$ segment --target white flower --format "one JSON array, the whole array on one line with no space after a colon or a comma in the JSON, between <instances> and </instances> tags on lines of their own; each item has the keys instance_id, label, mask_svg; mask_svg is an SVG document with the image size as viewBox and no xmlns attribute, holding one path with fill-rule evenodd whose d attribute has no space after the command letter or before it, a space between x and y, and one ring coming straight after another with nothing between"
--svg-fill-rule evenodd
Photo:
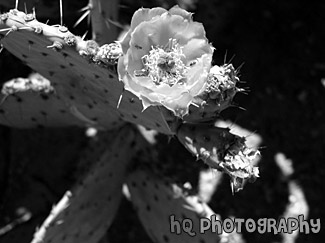
<instances>
[{"instance_id":1,"label":"white flower","mask_svg":"<svg viewBox=\"0 0 325 243\"><path fill-rule=\"evenodd\" d=\"M144 109L152 105L162 105L174 112L175 115L182 117L188 113L189 106L192 102L194 97L205 90L207 77L210 69L213 51L213 47L209 44L205 36L205 31L202 24L192 21L192 14L176 6L168 11L164 9L160 8L147 9L143 8L135 12L131 22L131 26L121 43L124 55L119 60L118 65L119 79L125 83L125 89L138 96L142 101Z\"/></svg>"}]
</instances>

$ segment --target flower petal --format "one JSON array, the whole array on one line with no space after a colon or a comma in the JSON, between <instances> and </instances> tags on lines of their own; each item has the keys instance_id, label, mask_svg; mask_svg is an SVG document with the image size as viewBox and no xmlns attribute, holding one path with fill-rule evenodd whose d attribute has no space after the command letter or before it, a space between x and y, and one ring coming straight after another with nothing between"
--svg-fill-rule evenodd
<instances>
[{"instance_id":1,"label":"flower petal","mask_svg":"<svg viewBox=\"0 0 325 243\"><path fill-rule=\"evenodd\" d=\"M205 33L203 25L199 23L195 22L190 22L178 15L171 15L166 13L159 17L146 22L143 22L136 27L133 33L132 38L137 45L144 46L148 45L149 43L154 46L165 46L168 42L170 38L176 39L179 44L183 45L193 38L205 38ZM149 40L144 40L146 36Z\"/></svg>"},{"instance_id":2,"label":"flower petal","mask_svg":"<svg viewBox=\"0 0 325 243\"><path fill-rule=\"evenodd\" d=\"M127 59L127 63L126 67L127 71L128 72L132 75L134 75L134 71L137 70L141 70L143 68L143 64L141 60L142 59L135 59L133 54L129 50L127 54L125 56L126 61Z\"/></svg>"},{"instance_id":3,"label":"flower petal","mask_svg":"<svg viewBox=\"0 0 325 243\"><path fill-rule=\"evenodd\" d=\"M143 22L136 27L132 35L132 40L133 38L135 43L146 41L143 45L150 43L152 47L153 46L164 46L168 43L169 39L173 37L176 34L175 25L179 26L184 22L182 17L178 16L171 16L167 14L163 14L160 18L153 18L151 21ZM170 29L172 24L174 29ZM181 29L186 26L183 26L178 28Z\"/></svg>"},{"instance_id":4,"label":"flower petal","mask_svg":"<svg viewBox=\"0 0 325 243\"><path fill-rule=\"evenodd\" d=\"M121 42L122 49L125 54L126 52L129 47L129 43L131 39L131 34L138 25L143 22L151 20L153 17L158 16L168 11L162 8L158 7L156 8L151 8L153 9L146 8L142 8L136 11L132 17L130 29Z\"/></svg>"},{"instance_id":5,"label":"flower petal","mask_svg":"<svg viewBox=\"0 0 325 243\"><path fill-rule=\"evenodd\" d=\"M214 48L208 43L206 39L199 38L195 38L190 40L189 41L186 45L182 47L183 54L186 56L186 60L188 61L187 65L192 61L200 57L205 54L210 54L212 55Z\"/></svg>"},{"instance_id":6,"label":"flower petal","mask_svg":"<svg viewBox=\"0 0 325 243\"><path fill-rule=\"evenodd\" d=\"M186 22L188 23L186 27L187 28L178 29L176 33L176 34L172 37L178 40L180 44L184 45L185 44L190 40L194 38L204 38L205 40L205 32L203 24L196 22Z\"/></svg>"},{"instance_id":7,"label":"flower petal","mask_svg":"<svg viewBox=\"0 0 325 243\"><path fill-rule=\"evenodd\" d=\"M192 20L192 16L193 14L181 8L177 5L176 5L170 9L169 10L168 12L173 15L179 15L183 17L183 18L189 20L187 21L191 21Z\"/></svg>"},{"instance_id":8,"label":"flower petal","mask_svg":"<svg viewBox=\"0 0 325 243\"><path fill-rule=\"evenodd\" d=\"M176 115L182 117L188 113L189 107L190 104L193 98L190 94L190 93L185 92L181 94L178 99L173 99L167 98L163 101L162 102L163 105L170 110L172 110L175 114Z\"/></svg>"},{"instance_id":9,"label":"flower petal","mask_svg":"<svg viewBox=\"0 0 325 243\"><path fill-rule=\"evenodd\" d=\"M131 33L140 23L151 20L153 17L161 15L167 12L164 8L158 7L150 9L148 8L142 8L136 11L133 16L131 22Z\"/></svg>"},{"instance_id":10,"label":"flower petal","mask_svg":"<svg viewBox=\"0 0 325 243\"><path fill-rule=\"evenodd\" d=\"M208 75L210 67L211 67L212 55L206 54L199 58L197 63L191 68L187 74L188 78L188 88L193 96L195 96L202 92L205 89L206 79Z\"/></svg>"}]
</instances>

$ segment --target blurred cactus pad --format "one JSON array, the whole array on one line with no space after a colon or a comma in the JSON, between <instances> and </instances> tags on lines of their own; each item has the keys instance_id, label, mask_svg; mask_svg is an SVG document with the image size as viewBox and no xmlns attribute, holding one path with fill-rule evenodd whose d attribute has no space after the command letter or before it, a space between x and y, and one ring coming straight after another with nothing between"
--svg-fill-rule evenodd
<instances>
[{"instance_id":1,"label":"blurred cactus pad","mask_svg":"<svg viewBox=\"0 0 325 243\"><path fill-rule=\"evenodd\" d=\"M253 132L248 131L224 119L233 119L241 111L235 99L242 101L253 99L249 93L250 79L244 85L240 78L240 66L224 58L225 38L209 40L208 37L227 32L223 28L232 17L220 8L235 10L233 5L212 4L211 9L206 1L168 1L157 1L156 6L150 1L141 1L136 4L131 1L103 0L92 0L88 2L66 1L61 2L29 1L25 2L0 1L0 43L2 52L0 57L1 79L0 108L0 242L19 243L43 243L168 242L244 242L243 235L236 232L228 234L205 233L192 236L185 232L178 234L170 232L170 216L174 215L177 220L191 219L195 226L192 231L198 231L199 220L216 214L218 218L234 216L232 211L219 211L230 199L233 205L248 190L249 199L256 195L252 182L258 181L261 138ZM204 20L202 7L208 11L207 19L214 15L215 26ZM209 183L204 177L205 172L213 175ZM219 195L219 199L214 196L217 189L227 196ZM261 127L249 126L254 131Z\"/></svg>"}]
</instances>

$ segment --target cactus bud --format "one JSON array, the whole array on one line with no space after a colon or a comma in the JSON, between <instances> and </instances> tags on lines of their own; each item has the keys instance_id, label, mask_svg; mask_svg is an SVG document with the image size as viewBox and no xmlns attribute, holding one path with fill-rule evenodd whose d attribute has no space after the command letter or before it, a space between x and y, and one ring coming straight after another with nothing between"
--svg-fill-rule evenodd
<instances>
[{"instance_id":1,"label":"cactus bud","mask_svg":"<svg viewBox=\"0 0 325 243\"><path fill-rule=\"evenodd\" d=\"M177 135L180 142L193 154L198 158L202 160L211 167L226 172L231 178L231 184L233 191L237 192L242 189L247 179L253 181L258 177L258 168L253 166L253 162L259 154L259 152L255 150L247 148L245 144L245 138L232 134L228 128L221 128L205 124L196 125L188 124L182 124L178 131Z\"/></svg>"},{"instance_id":2,"label":"cactus bud","mask_svg":"<svg viewBox=\"0 0 325 243\"><path fill-rule=\"evenodd\" d=\"M232 64L226 64L222 66L215 65L211 68L208 77L206 81L206 87L204 91L195 97L190 108L189 115L185 116L184 119L185 121L194 123L199 122L215 121L221 111L229 107L237 91L240 90L236 87L236 83L240 80L236 75L236 71Z\"/></svg>"}]
</instances>

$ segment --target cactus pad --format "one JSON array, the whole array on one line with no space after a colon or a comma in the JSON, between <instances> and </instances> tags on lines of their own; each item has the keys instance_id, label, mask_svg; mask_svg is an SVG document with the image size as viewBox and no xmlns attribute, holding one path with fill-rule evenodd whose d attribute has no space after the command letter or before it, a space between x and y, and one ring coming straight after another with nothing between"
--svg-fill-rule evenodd
<instances>
[{"instance_id":1,"label":"cactus pad","mask_svg":"<svg viewBox=\"0 0 325 243\"><path fill-rule=\"evenodd\" d=\"M160 109L156 107L149 108L144 111L141 103L139 99L128 91L124 91L122 83L117 81L117 76L114 65L108 65L102 62L94 61L95 54L100 50L99 46L93 41L84 41L79 37L73 35L63 26L49 26L38 22L32 14L26 14L17 10L13 10L0 16L0 24L1 44L8 50L23 61L29 66L51 81L51 85L55 88L56 93L68 106L75 107L75 110L88 120L98 127L110 128L123 120L140 124L166 134L171 134L168 124L161 114Z\"/></svg>"},{"instance_id":2,"label":"cactus pad","mask_svg":"<svg viewBox=\"0 0 325 243\"><path fill-rule=\"evenodd\" d=\"M38 75L32 75L28 78L19 78L8 81L3 86L0 96L1 103L0 106L0 123L8 126L20 128L45 127L58 127L75 125L79 126L83 126L87 124L87 121L83 120L79 117L73 114L70 107L60 99L60 97L56 95L54 90L47 80ZM44 81L37 82L35 79Z\"/></svg>"},{"instance_id":3,"label":"cactus pad","mask_svg":"<svg viewBox=\"0 0 325 243\"><path fill-rule=\"evenodd\" d=\"M92 151L92 158L97 160L95 164L92 164L91 169L87 172L85 176L72 190L67 192L61 200L53 209L50 215L35 234L32 243L49 242L86 243L96 243L103 237L113 220L121 199L122 193L122 184L124 180L127 165L134 153L124 153L134 144L135 134L130 127L125 127L121 130L117 130L114 134L115 139L110 141L108 136L98 139L92 147L96 149ZM90 164L96 161L89 161ZM83 160L83 164L88 163Z\"/></svg>"},{"instance_id":4,"label":"cactus pad","mask_svg":"<svg viewBox=\"0 0 325 243\"><path fill-rule=\"evenodd\" d=\"M209 232L202 234L199 233L199 219L203 217L209 217L213 212L207 205L203 203L195 196L189 196L184 193L180 187L175 184L162 180L150 172L145 170L137 170L129 175L127 182L128 187L131 195L131 199L134 206L146 231L153 241L161 243L170 242L219 242L220 236L215 233ZM171 233L170 226L170 216L175 215L175 220L190 219L193 223L193 232L196 232L196 236L191 236L183 231L181 234Z\"/></svg>"}]
</instances>

